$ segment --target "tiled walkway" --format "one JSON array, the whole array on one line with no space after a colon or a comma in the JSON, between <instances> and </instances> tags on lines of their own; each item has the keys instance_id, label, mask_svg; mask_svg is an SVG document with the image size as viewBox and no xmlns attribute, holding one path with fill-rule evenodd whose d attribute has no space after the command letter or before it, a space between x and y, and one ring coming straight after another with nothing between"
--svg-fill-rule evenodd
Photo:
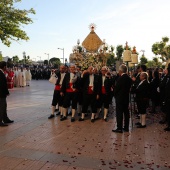
<instances>
[{"instance_id":1,"label":"tiled walkway","mask_svg":"<svg viewBox=\"0 0 170 170\"><path fill-rule=\"evenodd\" d=\"M103 120L99 120L92 124L89 119L83 122L76 121L71 124L69 116L67 121L60 122L59 116L51 120L47 120L50 113L50 107L53 91L53 86L47 81L42 80L37 81L32 81L31 87L20 88L16 88L10 91L12 93L8 98L8 114L10 118L15 120L15 123L8 126L9 127L0 127L0 170L40 170L50 169L67 170L74 169L85 170L89 169L104 170L116 169L118 170L135 169L133 170L144 169L163 170L170 169L170 132L163 132L164 125L158 125L158 115L148 117L147 122L148 126L144 129L138 129L134 127L129 133L116 134L111 131L115 128L115 117L110 117L109 122L104 122Z\"/></svg>"}]
</instances>

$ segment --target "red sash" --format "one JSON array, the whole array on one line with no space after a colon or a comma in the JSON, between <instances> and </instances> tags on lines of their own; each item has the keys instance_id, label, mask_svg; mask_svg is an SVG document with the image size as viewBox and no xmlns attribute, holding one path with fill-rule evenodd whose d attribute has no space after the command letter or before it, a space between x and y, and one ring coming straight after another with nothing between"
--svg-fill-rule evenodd
<instances>
[{"instance_id":1,"label":"red sash","mask_svg":"<svg viewBox=\"0 0 170 170\"><path fill-rule=\"evenodd\" d=\"M93 94L93 92L92 87L94 86L89 86L88 89L88 94Z\"/></svg>"},{"instance_id":2,"label":"red sash","mask_svg":"<svg viewBox=\"0 0 170 170\"><path fill-rule=\"evenodd\" d=\"M55 90L60 91L61 90L61 86L60 85L56 85L55 88Z\"/></svg>"},{"instance_id":3,"label":"red sash","mask_svg":"<svg viewBox=\"0 0 170 170\"><path fill-rule=\"evenodd\" d=\"M102 94L106 94L106 90L104 86L102 86Z\"/></svg>"},{"instance_id":4,"label":"red sash","mask_svg":"<svg viewBox=\"0 0 170 170\"><path fill-rule=\"evenodd\" d=\"M73 83L69 83L69 88L66 89L66 92L71 92L69 93L77 92L77 89L73 89Z\"/></svg>"}]
</instances>

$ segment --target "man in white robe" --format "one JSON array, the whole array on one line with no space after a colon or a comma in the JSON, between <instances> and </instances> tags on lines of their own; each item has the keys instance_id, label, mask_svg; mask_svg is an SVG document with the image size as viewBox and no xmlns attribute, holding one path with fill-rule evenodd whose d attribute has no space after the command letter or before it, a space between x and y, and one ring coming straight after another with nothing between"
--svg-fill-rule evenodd
<instances>
[{"instance_id":1,"label":"man in white robe","mask_svg":"<svg viewBox=\"0 0 170 170\"><path fill-rule=\"evenodd\" d=\"M19 88L20 87L25 87L26 86L26 82L25 71L24 73L23 68L21 68L21 70L18 75Z\"/></svg>"},{"instance_id":2,"label":"man in white robe","mask_svg":"<svg viewBox=\"0 0 170 170\"><path fill-rule=\"evenodd\" d=\"M15 67L14 70L14 87L18 87L19 86L18 81L18 76L19 72L17 67Z\"/></svg>"},{"instance_id":3,"label":"man in white robe","mask_svg":"<svg viewBox=\"0 0 170 170\"><path fill-rule=\"evenodd\" d=\"M30 86L30 82L32 78L32 77L29 67L27 67L25 72L26 82L26 86Z\"/></svg>"}]
</instances>

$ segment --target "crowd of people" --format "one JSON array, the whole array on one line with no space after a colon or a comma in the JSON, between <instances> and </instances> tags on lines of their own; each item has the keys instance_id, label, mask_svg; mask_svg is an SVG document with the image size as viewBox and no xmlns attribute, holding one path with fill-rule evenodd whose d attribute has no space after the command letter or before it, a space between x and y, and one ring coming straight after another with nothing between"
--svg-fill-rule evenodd
<instances>
[{"instance_id":1,"label":"crowd of people","mask_svg":"<svg viewBox=\"0 0 170 170\"><path fill-rule=\"evenodd\" d=\"M56 115L60 115L60 120L63 121L67 119L68 112L68 108L71 108L71 122L75 122L75 116L76 112L80 116L79 121L84 121L89 107L91 111L91 122L94 122L100 118L100 114L102 107L104 108L102 117L104 121L108 122L108 112L109 106L112 102L113 97L115 98L116 108L116 112L117 128L113 130L113 132L120 133L129 131L129 120L130 116L129 111L129 98L134 97L137 108L135 111L137 112L140 119L140 121L136 123L137 128L146 128L146 116L148 108L151 106L150 112L155 114L158 112L164 115L163 119L159 121L162 124L166 123L169 125L163 130L170 131L170 88L170 78L170 66L165 70L156 68L148 71L145 65L138 66L135 72L128 72L126 65L122 64L119 68L118 72L110 70L105 66L98 70L90 66L87 70L81 71L81 67L77 67L74 65L70 65L69 69L62 65L61 65L59 70L58 70L52 75L56 77L55 86L52 103L52 110L51 115L47 118L51 119L55 117L56 105L60 106L59 107L59 111Z\"/></svg>"},{"instance_id":2,"label":"crowd of people","mask_svg":"<svg viewBox=\"0 0 170 170\"><path fill-rule=\"evenodd\" d=\"M15 87L21 87L30 86L30 82L32 79L35 80L48 80L50 78L53 68L45 66L46 65L35 65L31 66L27 65L28 66L18 65L20 66L15 66L7 68L4 72L7 80L8 89L11 89Z\"/></svg>"},{"instance_id":3,"label":"crowd of people","mask_svg":"<svg viewBox=\"0 0 170 170\"><path fill-rule=\"evenodd\" d=\"M32 78L32 75L30 71L29 67L23 68L24 67L18 68L19 67L15 67L13 68L8 68L5 70L4 71L5 76L7 80L7 85L8 89L11 89L15 87L21 87L30 86L30 82Z\"/></svg>"},{"instance_id":4,"label":"crowd of people","mask_svg":"<svg viewBox=\"0 0 170 170\"><path fill-rule=\"evenodd\" d=\"M0 112L0 126L4 126L11 121L7 116L6 107L6 98L9 94L8 88L29 86L32 78L36 80L43 79L47 79L55 78L55 85L52 102L52 110L50 116L47 118L51 119L55 117L56 106L58 106L59 110L56 115L60 115L60 120L63 121L67 119L68 113L68 109L71 109L71 122L75 122L76 118L75 116L77 112L80 121L84 121L89 110L91 111L91 122L93 123L102 118L106 123L108 120L108 115L109 107L112 103L114 97L115 99L117 128L113 130L113 132L120 133L129 131L129 120L130 116L129 107L129 99L133 97L137 108L132 111L136 112L140 120L136 124L138 128L146 128L146 115L149 107L152 106L150 112L154 114L161 113L163 116L159 123L169 125L163 130L170 131L170 65L164 70L159 68L153 69L147 69L145 65L138 66L135 71L128 71L127 66L123 64L119 66L119 71L111 70L105 66L99 70L91 66L86 70L81 70L81 67L73 65L67 66L62 64L58 70L43 68L28 68L30 67L22 68L14 67L14 70L10 69L6 69L6 62L0 62L0 78L2 83L0 83L0 107L2 108ZM103 113L101 118L101 111L103 107Z\"/></svg>"}]
</instances>

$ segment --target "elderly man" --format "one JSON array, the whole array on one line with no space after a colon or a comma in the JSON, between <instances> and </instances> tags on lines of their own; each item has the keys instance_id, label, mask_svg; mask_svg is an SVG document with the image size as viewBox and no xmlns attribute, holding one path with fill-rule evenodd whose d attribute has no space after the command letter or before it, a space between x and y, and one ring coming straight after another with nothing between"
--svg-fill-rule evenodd
<instances>
[{"instance_id":1,"label":"elderly man","mask_svg":"<svg viewBox=\"0 0 170 170\"><path fill-rule=\"evenodd\" d=\"M61 90L61 86L64 78L65 76L65 66L63 65L60 66L60 71L56 74L57 80L55 85L54 94L53 92L52 107L52 112L50 116L49 115L48 119L54 118L54 114L56 107L57 103L59 105L59 109L61 117L62 119L63 113L63 107L62 109L63 103L63 96L60 95Z\"/></svg>"},{"instance_id":2,"label":"elderly man","mask_svg":"<svg viewBox=\"0 0 170 170\"><path fill-rule=\"evenodd\" d=\"M107 123L107 117L109 105L111 98L111 88L113 83L110 72L109 72L107 67L105 66L103 66L101 70L101 75L99 77L99 84L100 96L98 101L97 102L98 107L98 111L96 115L95 119L97 119L99 115L98 115L100 110L101 110L103 104L104 106L104 119Z\"/></svg>"},{"instance_id":3,"label":"elderly man","mask_svg":"<svg viewBox=\"0 0 170 170\"><path fill-rule=\"evenodd\" d=\"M146 72L142 72L140 75L140 82L135 91L136 95L136 99L139 115L140 113L140 122L136 123L137 127L140 128L145 128L146 126L146 110L148 105L149 99L149 93L150 87L148 81L148 74Z\"/></svg>"},{"instance_id":4,"label":"elderly man","mask_svg":"<svg viewBox=\"0 0 170 170\"><path fill-rule=\"evenodd\" d=\"M82 82L83 88L82 86L83 96L83 100L82 111L82 115L79 121L84 121L85 113L87 113L88 106L90 105L91 107L92 113L91 120L92 124L95 120L95 115L97 111L97 101L99 98L100 89L99 88L99 79L98 75L94 74L94 69L91 65L88 69L83 72L82 78Z\"/></svg>"},{"instance_id":5,"label":"elderly man","mask_svg":"<svg viewBox=\"0 0 170 170\"><path fill-rule=\"evenodd\" d=\"M128 108L129 102L129 94L132 82L131 78L127 75L127 69L126 65L123 64L119 66L119 75L120 77L118 78L114 92L116 103L116 115L117 125L117 129L111 131L118 133L122 133L123 131L123 130L128 132L129 130L129 112ZM124 129L123 126L123 114L124 116Z\"/></svg>"},{"instance_id":6,"label":"elderly man","mask_svg":"<svg viewBox=\"0 0 170 170\"><path fill-rule=\"evenodd\" d=\"M70 72L66 74L64 78L62 83L60 95L63 96L64 96L63 105L63 117L60 119L61 121L66 120L67 109L70 105L71 102L72 109L72 113L71 122L74 122L75 120L75 114L77 107L78 90L79 88L79 79L76 75L76 66L74 65L70 65L69 70Z\"/></svg>"}]
</instances>

